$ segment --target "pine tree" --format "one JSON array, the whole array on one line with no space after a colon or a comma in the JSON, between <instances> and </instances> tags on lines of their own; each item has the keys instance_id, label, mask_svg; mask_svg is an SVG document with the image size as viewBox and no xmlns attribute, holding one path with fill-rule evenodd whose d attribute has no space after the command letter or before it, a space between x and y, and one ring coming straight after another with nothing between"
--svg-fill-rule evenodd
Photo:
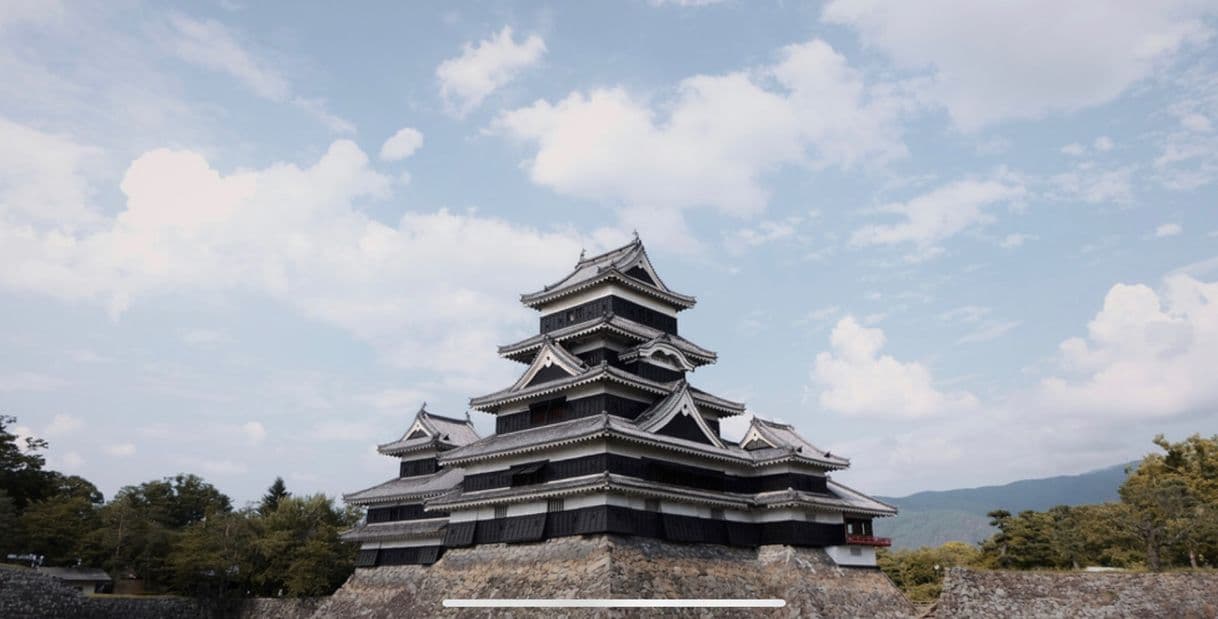
<instances>
[{"instance_id":1,"label":"pine tree","mask_svg":"<svg viewBox=\"0 0 1218 619\"><path fill-rule=\"evenodd\" d=\"M258 510L261 515L266 516L275 511L283 499L292 496L287 490L282 477L276 477L274 481L262 499Z\"/></svg>"}]
</instances>

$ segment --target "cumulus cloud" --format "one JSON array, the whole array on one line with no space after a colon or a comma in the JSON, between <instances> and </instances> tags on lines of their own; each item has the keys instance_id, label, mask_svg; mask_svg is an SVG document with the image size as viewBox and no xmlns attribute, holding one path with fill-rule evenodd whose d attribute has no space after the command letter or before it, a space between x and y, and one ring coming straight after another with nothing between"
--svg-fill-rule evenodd
<instances>
[{"instance_id":1,"label":"cumulus cloud","mask_svg":"<svg viewBox=\"0 0 1218 619\"><path fill-rule=\"evenodd\" d=\"M525 168L534 183L564 194L623 207L623 217L639 216L639 222L668 217L669 230L680 230L681 209L709 206L738 217L763 211L770 196L760 181L764 173L787 163L814 167L876 164L907 155L898 121L909 103L892 84L866 84L863 75L823 40L785 47L774 65L719 75L697 75L682 80L668 97L651 101L619 87L575 92L556 102L540 100L529 106L501 113L490 129L536 147Z\"/></svg>"},{"instance_id":2,"label":"cumulus cloud","mask_svg":"<svg viewBox=\"0 0 1218 619\"><path fill-rule=\"evenodd\" d=\"M1022 233L1011 233L1002 238L999 244L1003 249L1012 249L1020 247L1026 242L1030 240L1035 240L1039 238L1037 235Z\"/></svg>"},{"instance_id":3,"label":"cumulus cloud","mask_svg":"<svg viewBox=\"0 0 1218 619\"><path fill-rule=\"evenodd\" d=\"M515 43L511 26L505 26L500 32L475 44L466 43L460 56L443 61L437 68L435 74L440 83L442 95L456 115L463 116L479 106L487 96L511 82L521 72L539 62L546 51L545 41L537 35L530 35L520 43Z\"/></svg>"},{"instance_id":4,"label":"cumulus cloud","mask_svg":"<svg viewBox=\"0 0 1218 619\"><path fill-rule=\"evenodd\" d=\"M156 293L252 291L268 295L307 316L343 328L400 365L474 376L494 368L499 333L523 322L527 315L512 299L522 290L554 275L555 264L566 264L585 242L568 231L543 232L494 218L447 212L406 212L395 225L386 225L365 215L359 205L387 197L391 180L371 168L367 157L353 142L338 140L311 166L279 162L262 169L223 174L195 152L161 149L147 152L131 163L120 185L127 207L93 231L77 233L0 221L0 287L102 305L116 318L141 297Z\"/></svg>"},{"instance_id":5,"label":"cumulus cloud","mask_svg":"<svg viewBox=\"0 0 1218 619\"><path fill-rule=\"evenodd\" d=\"M415 128L406 127L399 130L386 140L380 151L380 158L385 161L398 161L412 156L424 144L424 135Z\"/></svg>"},{"instance_id":6,"label":"cumulus cloud","mask_svg":"<svg viewBox=\"0 0 1218 619\"><path fill-rule=\"evenodd\" d=\"M877 48L907 69L928 71L931 79L925 94L945 105L957 126L970 130L1008 119L1035 119L1054 112L1075 110L1108 102L1167 62L1187 44L1207 39L1211 34L1202 17L1214 8L1187 0L1155 2L1113 2L1090 0L1063 3L1049 0L1015 3L960 3L947 0L928 2L876 2L869 0L835 0L824 7L822 19L854 28L865 45Z\"/></svg>"},{"instance_id":7,"label":"cumulus cloud","mask_svg":"<svg viewBox=\"0 0 1218 619\"><path fill-rule=\"evenodd\" d=\"M973 408L978 404L975 396L966 392L944 392L935 387L930 370L918 362L902 362L889 355L880 354L886 340L882 329L864 327L852 316L847 316L838 321L830 335L832 351L818 353L811 374L812 383L819 392L819 404L827 410L849 416L891 418L924 418Z\"/></svg>"},{"instance_id":8,"label":"cumulus cloud","mask_svg":"<svg viewBox=\"0 0 1218 619\"><path fill-rule=\"evenodd\" d=\"M1167 277L1161 292L1144 285L1117 284L1108 291L1102 308L1088 325L1086 337L1073 337L1061 343L1058 360L1062 374L1044 379L1038 392L1046 407L1108 417L1163 417L1218 407L1218 382L1213 380L1213 368L1218 367L1218 283L1206 283L1183 273Z\"/></svg>"},{"instance_id":9,"label":"cumulus cloud","mask_svg":"<svg viewBox=\"0 0 1218 619\"><path fill-rule=\"evenodd\" d=\"M995 219L986 209L994 205L1017 203L1026 193L1025 188L1017 181L997 180L963 180L947 184L904 202L886 204L875 209L877 213L896 215L904 219L898 223L868 225L854 231L850 242L856 246L867 246L909 244L915 246L921 255L939 253L940 243L968 229L990 223Z\"/></svg>"}]
</instances>

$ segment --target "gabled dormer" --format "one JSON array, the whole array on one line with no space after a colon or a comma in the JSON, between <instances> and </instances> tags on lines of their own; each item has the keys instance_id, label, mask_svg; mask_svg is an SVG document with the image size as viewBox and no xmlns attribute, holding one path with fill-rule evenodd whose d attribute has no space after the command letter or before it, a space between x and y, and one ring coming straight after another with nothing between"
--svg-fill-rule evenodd
<instances>
[{"instance_id":1,"label":"gabled dormer","mask_svg":"<svg viewBox=\"0 0 1218 619\"><path fill-rule=\"evenodd\" d=\"M517 381L507 391L515 391L531 386L578 375L587 371L588 367L582 360L569 352L561 345L547 337L543 341L541 346L530 365Z\"/></svg>"},{"instance_id":2,"label":"gabled dormer","mask_svg":"<svg viewBox=\"0 0 1218 619\"><path fill-rule=\"evenodd\" d=\"M398 440L378 446L378 451L385 455L396 456L405 459L432 457L440 451L471 444L480 438L467 414L463 420L435 414L427 411L425 402L416 413L410 425Z\"/></svg>"},{"instance_id":3,"label":"gabled dormer","mask_svg":"<svg viewBox=\"0 0 1218 619\"><path fill-rule=\"evenodd\" d=\"M692 441L706 443L720 448L724 446L716 431L712 429L700 412L689 389L688 384L682 381L673 393L657 403L635 421L636 425L646 431Z\"/></svg>"}]
</instances>

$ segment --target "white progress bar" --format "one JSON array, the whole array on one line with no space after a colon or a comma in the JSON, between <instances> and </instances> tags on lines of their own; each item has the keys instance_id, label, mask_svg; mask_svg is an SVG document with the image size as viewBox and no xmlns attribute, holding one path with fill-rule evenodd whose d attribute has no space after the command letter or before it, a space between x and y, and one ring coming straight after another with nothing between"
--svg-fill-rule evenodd
<instances>
[{"instance_id":1,"label":"white progress bar","mask_svg":"<svg viewBox=\"0 0 1218 619\"><path fill-rule=\"evenodd\" d=\"M442 605L448 608L778 608L785 607L786 603L784 599L444 599Z\"/></svg>"}]
</instances>

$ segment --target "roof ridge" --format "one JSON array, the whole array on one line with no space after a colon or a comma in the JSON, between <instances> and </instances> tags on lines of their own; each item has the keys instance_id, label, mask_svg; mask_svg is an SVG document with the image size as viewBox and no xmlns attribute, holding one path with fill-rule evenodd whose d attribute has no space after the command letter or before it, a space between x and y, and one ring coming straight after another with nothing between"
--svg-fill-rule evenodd
<instances>
[{"instance_id":1,"label":"roof ridge","mask_svg":"<svg viewBox=\"0 0 1218 619\"><path fill-rule=\"evenodd\" d=\"M434 413L427 411L423 411L428 417L460 424L468 424L472 425L472 421L468 418L462 419Z\"/></svg>"}]
</instances>

